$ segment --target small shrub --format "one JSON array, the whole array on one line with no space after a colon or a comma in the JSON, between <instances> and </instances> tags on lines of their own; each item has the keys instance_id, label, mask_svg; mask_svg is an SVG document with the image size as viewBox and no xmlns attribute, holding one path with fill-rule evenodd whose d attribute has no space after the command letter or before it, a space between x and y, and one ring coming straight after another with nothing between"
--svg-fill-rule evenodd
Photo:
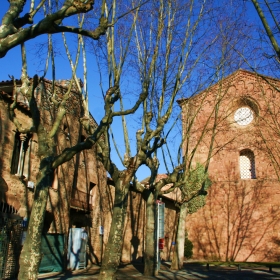
<instances>
[{"instance_id":1,"label":"small shrub","mask_svg":"<svg viewBox=\"0 0 280 280\"><path fill-rule=\"evenodd\" d=\"M185 241L184 252L184 256L188 259L190 259L193 255L193 250L192 252L193 247L193 243L186 237Z\"/></svg>"}]
</instances>

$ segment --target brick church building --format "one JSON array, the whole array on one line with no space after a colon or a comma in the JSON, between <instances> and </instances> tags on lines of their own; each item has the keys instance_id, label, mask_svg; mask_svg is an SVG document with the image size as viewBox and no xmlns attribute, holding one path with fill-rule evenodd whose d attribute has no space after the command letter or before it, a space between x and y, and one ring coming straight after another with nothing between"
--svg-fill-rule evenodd
<instances>
[{"instance_id":1,"label":"brick church building","mask_svg":"<svg viewBox=\"0 0 280 280\"><path fill-rule=\"evenodd\" d=\"M201 260L238 261L280 261L280 163L280 81L269 77L263 76L244 70L239 70L196 95L179 101L182 111L182 124L185 154L189 163L194 165L198 162L205 164L208 168L209 175L212 181L212 185L208 192L206 205L197 212L187 217L187 225L188 237L193 243L193 258Z\"/></svg>"}]
</instances>

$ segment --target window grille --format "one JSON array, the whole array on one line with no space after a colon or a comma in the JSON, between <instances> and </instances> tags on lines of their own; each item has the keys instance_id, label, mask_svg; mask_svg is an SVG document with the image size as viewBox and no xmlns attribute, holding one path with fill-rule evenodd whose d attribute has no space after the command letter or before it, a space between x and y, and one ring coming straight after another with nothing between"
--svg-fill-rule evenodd
<instances>
[{"instance_id":1,"label":"window grille","mask_svg":"<svg viewBox=\"0 0 280 280\"><path fill-rule=\"evenodd\" d=\"M248 124L252 122L253 118L254 118L253 113L251 109L247 107L242 107L238 109L237 110L234 115L234 118L237 123L242 126L248 125Z\"/></svg>"},{"instance_id":2,"label":"window grille","mask_svg":"<svg viewBox=\"0 0 280 280\"><path fill-rule=\"evenodd\" d=\"M243 179L256 179L255 167L255 163L254 154L252 151L248 150L244 150L240 152L239 162L240 164L240 178Z\"/></svg>"}]
</instances>

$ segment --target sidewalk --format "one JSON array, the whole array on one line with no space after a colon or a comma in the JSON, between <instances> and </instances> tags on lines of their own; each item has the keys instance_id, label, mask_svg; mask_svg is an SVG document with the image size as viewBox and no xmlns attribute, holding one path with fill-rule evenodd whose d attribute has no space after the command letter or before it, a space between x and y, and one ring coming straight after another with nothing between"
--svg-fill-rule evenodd
<instances>
[{"instance_id":1,"label":"sidewalk","mask_svg":"<svg viewBox=\"0 0 280 280\"><path fill-rule=\"evenodd\" d=\"M272 268L272 271L269 271L269 268L264 266L251 268L245 268L238 270L238 266L210 266L209 268L205 265L190 263L191 264L186 263L183 270L177 271L170 271L170 262L166 262L161 265L158 277L147 277L142 275L144 267L142 263L138 263L121 265L116 275L116 279L120 280L145 279L166 279L170 280L175 279L175 280L192 279L206 279L215 280L219 279L232 280L242 280L261 279L265 280L272 279L280 279L280 268ZM95 264L87 269L63 273L60 274L56 273L40 274L38 279L45 280L49 279L56 280L61 280L70 279L77 280L98 279L100 267Z\"/></svg>"}]
</instances>

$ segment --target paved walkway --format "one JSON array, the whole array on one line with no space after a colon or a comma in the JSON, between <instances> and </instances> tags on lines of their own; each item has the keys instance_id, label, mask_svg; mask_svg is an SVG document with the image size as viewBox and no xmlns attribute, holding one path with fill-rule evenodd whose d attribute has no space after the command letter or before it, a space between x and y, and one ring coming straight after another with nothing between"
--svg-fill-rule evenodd
<instances>
[{"instance_id":1,"label":"paved walkway","mask_svg":"<svg viewBox=\"0 0 280 280\"><path fill-rule=\"evenodd\" d=\"M216 266L210 265L209 268L205 265L195 264L191 263L191 264L186 263L183 270L177 271L170 271L170 263L162 263L158 276L154 277L147 277L143 276L143 264L139 263L133 264L121 265L117 273L116 278L117 280L148 279L156 279L181 280L190 279L229 280L257 280L280 279L280 268L272 268L271 271L265 266L250 268L239 268L236 266ZM99 270L99 266L94 265L86 269L59 274L57 273L40 274L39 279L45 280L49 279L58 280L73 279L77 280L98 279Z\"/></svg>"}]
</instances>

